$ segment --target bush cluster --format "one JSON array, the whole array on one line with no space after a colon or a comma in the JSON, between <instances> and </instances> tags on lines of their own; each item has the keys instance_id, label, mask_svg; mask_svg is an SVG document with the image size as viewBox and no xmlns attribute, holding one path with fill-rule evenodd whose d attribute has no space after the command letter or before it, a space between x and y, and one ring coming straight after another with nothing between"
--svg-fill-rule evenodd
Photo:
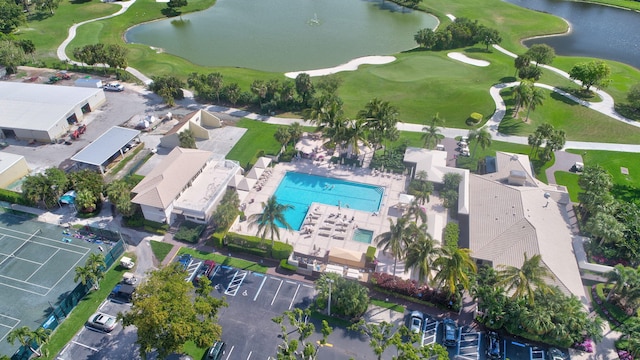
<instances>
[{"instance_id":1,"label":"bush cluster","mask_svg":"<svg viewBox=\"0 0 640 360\"><path fill-rule=\"evenodd\" d=\"M454 311L460 305L458 299L452 299L446 294L430 288L426 285L420 285L414 280L407 279L407 280L385 273L374 272L371 277L371 281L377 289L381 290L386 293L399 294L403 297L414 300L425 301L436 306L444 308L453 306Z\"/></svg>"},{"instance_id":2,"label":"bush cluster","mask_svg":"<svg viewBox=\"0 0 640 360\"><path fill-rule=\"evenodd\" d=\"M289 264L287 261L287 259L281 259L280 262L280 268L284 269L285 270L293 271L293 272L297 271L298 267L294 265Z\"/></svg>"},{"instance_id":3,"label":"bush cluster","mask_svg":"<svg viewBox=\"0 0 640 360\"><path fill-rule=\"evenodd\" d=\"M274 242L272 246L270 241L264 241L258 237L242 235L235 233L228 233L224 239L227 247L233 250L252 254L263 257L267 257L270 255L275 260L287 259L293 251L293 246L288 244L277 241Z\"/></svg>"},{"instance_id":4,"label":"bush cluster","mask_svg":"<svg viewBox=\"0 0 640 360\"><path fill-rule=\"evenodd\" d=\"M471 126L479 124L482 120L483 119L483 115L479 113L475 112L472 112L467 120L467 125L469 125Z\"/></svg>"},{"instance_id":5,"label":"bush cluster","mask_svg":"<svg viewBox=\"0 0 640 360\"><path fill-rule=\"evenodd\" d=\"M27 206L31 205L28 200L23 197L21 193L16 192L9 190L4 189L0 189L0 201L5 201L14 204L26 205Z\"/></svg>"},{"instance_id":6,"label":"bush cluster","mask_svg":"<svg viewBox=\"0 0 640 360\"><path fill-rule=\"evenodd\" d=\"M377 248L373 246L369 246L367 249L366 254L366 261L369 262L373 262L375 258L375 255Z\"/></svg>"},{"instance_id":7,"label":"bush cluster","mask_svg":"<svg viewBox=\"0 0 640 360\"><path fill-rule=\"evenodd\" d=\"M197 243L199 239L200 235L201 235L205 228L205 224L199 224L187 221L182 223L174 236L174 239L191 243Z\"/></svg>"}]
</instances>

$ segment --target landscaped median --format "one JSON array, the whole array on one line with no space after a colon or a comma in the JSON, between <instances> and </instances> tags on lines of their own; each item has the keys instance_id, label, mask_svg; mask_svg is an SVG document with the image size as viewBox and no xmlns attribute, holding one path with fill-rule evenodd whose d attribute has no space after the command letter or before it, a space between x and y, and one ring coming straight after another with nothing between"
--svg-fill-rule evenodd
<instances>
[{"instance_id":1,"label":"landscaped median","mask_svg":"<svg viewBox=\"0 0 640 360\"><path fill-rule=\"evenodd\" d=\"M187 248L181 248L177 255L188 254L196 258L206 260L212 260L216 262L216 264L228 266L244 270L247 270L259 273L266 273L269 267L250 261L236 258L219 254L213 253Z\"/></svg>"}]
</instances>

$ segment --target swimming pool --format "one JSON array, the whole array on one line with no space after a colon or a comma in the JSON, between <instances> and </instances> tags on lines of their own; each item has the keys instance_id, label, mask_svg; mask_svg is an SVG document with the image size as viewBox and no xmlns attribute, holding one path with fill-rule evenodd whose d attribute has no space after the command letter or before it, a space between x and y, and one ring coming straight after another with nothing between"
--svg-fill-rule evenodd
<instances>
[{"instance_id":1,"label":"swimming pool","mask_svg":"<svg viewBox=\"0 0 640 360\"><path fill-rule=\"evenodd\" d=\"M369 230L361 229L356 229L353 234L352 240L359 242L370 244L371 244L373 237L373 231Z\"/></svg>"},{"instance_id":2,"label":"swimming pool","mask_svg":"<svg viewBox=\"0 0 640 360\"><path fill-rule=\"evenodd\" d=\"M309 207L313 202L370 212L379 211L385 188L378 186L365 184L326 177L295 172L287 172L274 193L279 203L293 205L295 209L290 209L285 212L285 219L293 229L299 230L303 222Z\"/></svg>"}]
</instances>

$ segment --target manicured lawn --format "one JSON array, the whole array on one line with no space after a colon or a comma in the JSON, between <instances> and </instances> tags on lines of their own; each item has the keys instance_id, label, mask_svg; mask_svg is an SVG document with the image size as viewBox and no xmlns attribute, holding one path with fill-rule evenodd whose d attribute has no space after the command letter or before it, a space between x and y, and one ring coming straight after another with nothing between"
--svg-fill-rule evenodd
<instances>
[{"instance_id":1,"label":"manicured lawn","mask_svg":"<svg viewBox=\"0 0 640 360\"><path fill-rule=\"evenodd\" d=\"M622 186L630 186L640 188L640 160L639 162L640 155L633 153L589 150L587 151L569 149L568 152L582 155L585 165L599 164L609 172L612 176L614 184L618 184ZM621 167L627 167L629 175L622 174Z\"/></svg>"},{"instance_id":2,"label":"manicured lawn","mask_svg":"<svg viewBox=\"0 0 640 360\"><path fill-rule=\"evenodd\" d=\"M351 118L370 100L375 97L388 101L399 109L400 120L420 124L438 112L446 120L449 127L467 128L465 120L471 112L478 112L488 117L494 110L494 105L488 94L489 87L495 83L514 80L513 59L496 51L485 52L483 45L473 48L457 50L466 52L468 56L489 61L491 66L484 68L474 67L448 58L444 52L409 51L397 55L397 62L381 66L364 66L358 71L337 74L344 81L339 93L345 102L345 114ZM459 0L455 2L437 0L420 4L421 8L438 16L444 26L449 22L445 14L478 19L480 23L499 29L503 38L503 46L517 53L525 52L519 40L527 36L562 32L566 30L566 23L550 15L531 11L497 0ZM191 64L179 57L155 51L144 45L128 44L130 65L151 76L169 74L185 78L191 72L207 73L217 71L222 72L226 84L236 82L246 91L254 79L284 79L283 75L236 68L207 68ZM122 42L122 35L127 28L142 22L165 17L161 12L167 5L151 0L137 0L125 14L111 19L85 25L79 28L77 37L68 48L68 54L75 47L100 41L106 43ZM628 66L610 61L613 81L610 90L617 102L623 102L629 87L640 80L640 72ZM38 40L38 44L48 44L52 50L67 35L63 32L47 31L48 27L67 28L59 24L73 21L77 11L68 5L59 9L55 16L39 23L48 38ZM575 136L586 139L607 128L608 138L616 138L616 133L631 137L624 125L596 120L599 125L589 134ZM580 121L586 117L577 106L561 105L562 111L557 114L555 108L550 109L556 118L573 118ZM205 9L214 4L214 0L193 0L183 9L184 13ZM559 86L569 86L569 82L546 70L541 82ZM553 65L568 71L580 58L557 58ZM82 6L97 6L96 13L114 11L114 5L86 3ZM232 153L245 164L254 154ZM548 115L540 110L538 118L544 119ZM84 19L88 12L82 12ZM31 22L30 27L37 27Z\"/></svg>"},{"instance_id":3,"label":"manicured lawn","mask_svg":"<svg viewBox=\"0 0 640 360\"><path fill-rule=\"evenodd\" d=\"M570 196L571 202L579 202L578 198L578 194L581 190L578 184L578 182L580 175L564 171L556 171L554 174L557 184L566 186Z\"/></svg>"},{"instance_id":4,"label":"manicured lawn","mask_svg":"<svg viewBox=\"0 0 640 360\"><path fill-rule=\"evenodd\" d=\"M204 358L205 352L206 352L208 348L201 348L197 347L195 343L191 341L188 342L184 344L183 351L184 353L189 355L194 359L198 360Z\"/></svg>"},{"instance_id":5,"label":"manicured lawn","mask_svg":"<svg viewBox=\"0 0 640 360\"><path fill-rule=\"evenodd\" d=\"M280 149L280 144L275 140L274 135L279 125L266 124L262 122L248 119L242 119L237 122L236 126L246 128L247 132L243 136L230 151L227 156L228 159L239 161L240 165L246 169L253 165L259 156L260 151L267 155L276 155Z\"/></svg>"},{"instance_id":6,"label":"manicured lawn","mask_svg":"<svg viewBox=\"0 0 640 360\"><path fill-rule=\"evenodd\" d=\"M507 113L499 128L502 133L525 136L534 132L537 127L544 123L549 123L557 129L564 130L567 134L567 140L637 144L640 137L640 128L625 124L586 107L581 106L565 97L547 90L543 90L545 96L543 104L529 113L529 120L527 124L523 121L526 117L526 110L520 112L520 117L514 120L512 111L515 102L513 98L513 88L501 91L507 105Z\"/></svg>"},{"instance_id":7,"label":"manicured lawn","mask_svg":"<svg viewBox=\"0 0 640 360\"><path fill-rule=\"evenodd\" d=\"M404 313L405 309L404 306L397 304L389 302L383 301L384 300L371 299L371 304L380 307L394 311L402 313Z\"/></svg>"},{"instance_id":8,"label":"manicured lawn","mask_svg":"<svg viewBox=\"0 0 640 360\"><path fill-rule=\"evenodd\" d=\"M150 243L152 251L155 257L158 261L158 262L162 262L166 257L169 253L173 247L173 245L168 243L157 241L151 240Z\"/></svg>"},{"instance_id":9,"label":"manicured lawn","mask_svg":"<svg viewBox=\"0 0 640 360\"><path fill-rule=\"evenodd\" d=\"M87 294L71 312L67 318L62 322L52 335L49 343L46 348L49 349L50 357L43 357L43 359L53 359L62 349L84 325L89 317L95 312L99 306L107 297L116 284L122 280L122 274L128 270L117 265L117 261L114 266L106 273L104 278L100 284L100 289ZM130 253L126 255L135 258Z\"/></svg>"},{"instance_id":10,"label":"manicured lawn","mask_svg":"<svg viewBox=\"0 0 640 360\"><path fill-rule=\"evenodd\" d=\"M254 271L254 272L263 273L263 274L267 272L268 267L249 261L241 259L226 256L218 254L212 253L186 248L181 248L179 252L178 251L178 256L186 253L191 255L200 259L208 260L212 260L219 264L225 265L240 269Z\"/></svg>"}]
</instances>

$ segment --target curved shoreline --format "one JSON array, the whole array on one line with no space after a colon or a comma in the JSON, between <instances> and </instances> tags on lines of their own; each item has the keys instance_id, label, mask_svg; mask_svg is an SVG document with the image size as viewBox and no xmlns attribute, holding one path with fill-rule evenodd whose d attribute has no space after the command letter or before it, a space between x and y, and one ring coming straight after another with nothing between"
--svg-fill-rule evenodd
<instances>
[{"instance_id":1,"label":"curved shoreline","mask_svg":"<svg viewBox=\"0 0 640 360\"><path fill-rule=\"evenodd\" d=\"M572 27L570 22L566 19L556 15L552 14L549 14L555 16L561 19L566 23L568 27L566 31L561 33L555 33L551 34L539 35L528 37L523 38L519 40L520 44L525 47L528 48L524 43L526 41L531 40L551 37L566 36L571 34L572 32ZM526 8L526 9L539 12L541 11L539 11ZM540 12L543 13L545 12ZM544 13L547 14L549 13Z\"/></svg>"}]
</instances>

